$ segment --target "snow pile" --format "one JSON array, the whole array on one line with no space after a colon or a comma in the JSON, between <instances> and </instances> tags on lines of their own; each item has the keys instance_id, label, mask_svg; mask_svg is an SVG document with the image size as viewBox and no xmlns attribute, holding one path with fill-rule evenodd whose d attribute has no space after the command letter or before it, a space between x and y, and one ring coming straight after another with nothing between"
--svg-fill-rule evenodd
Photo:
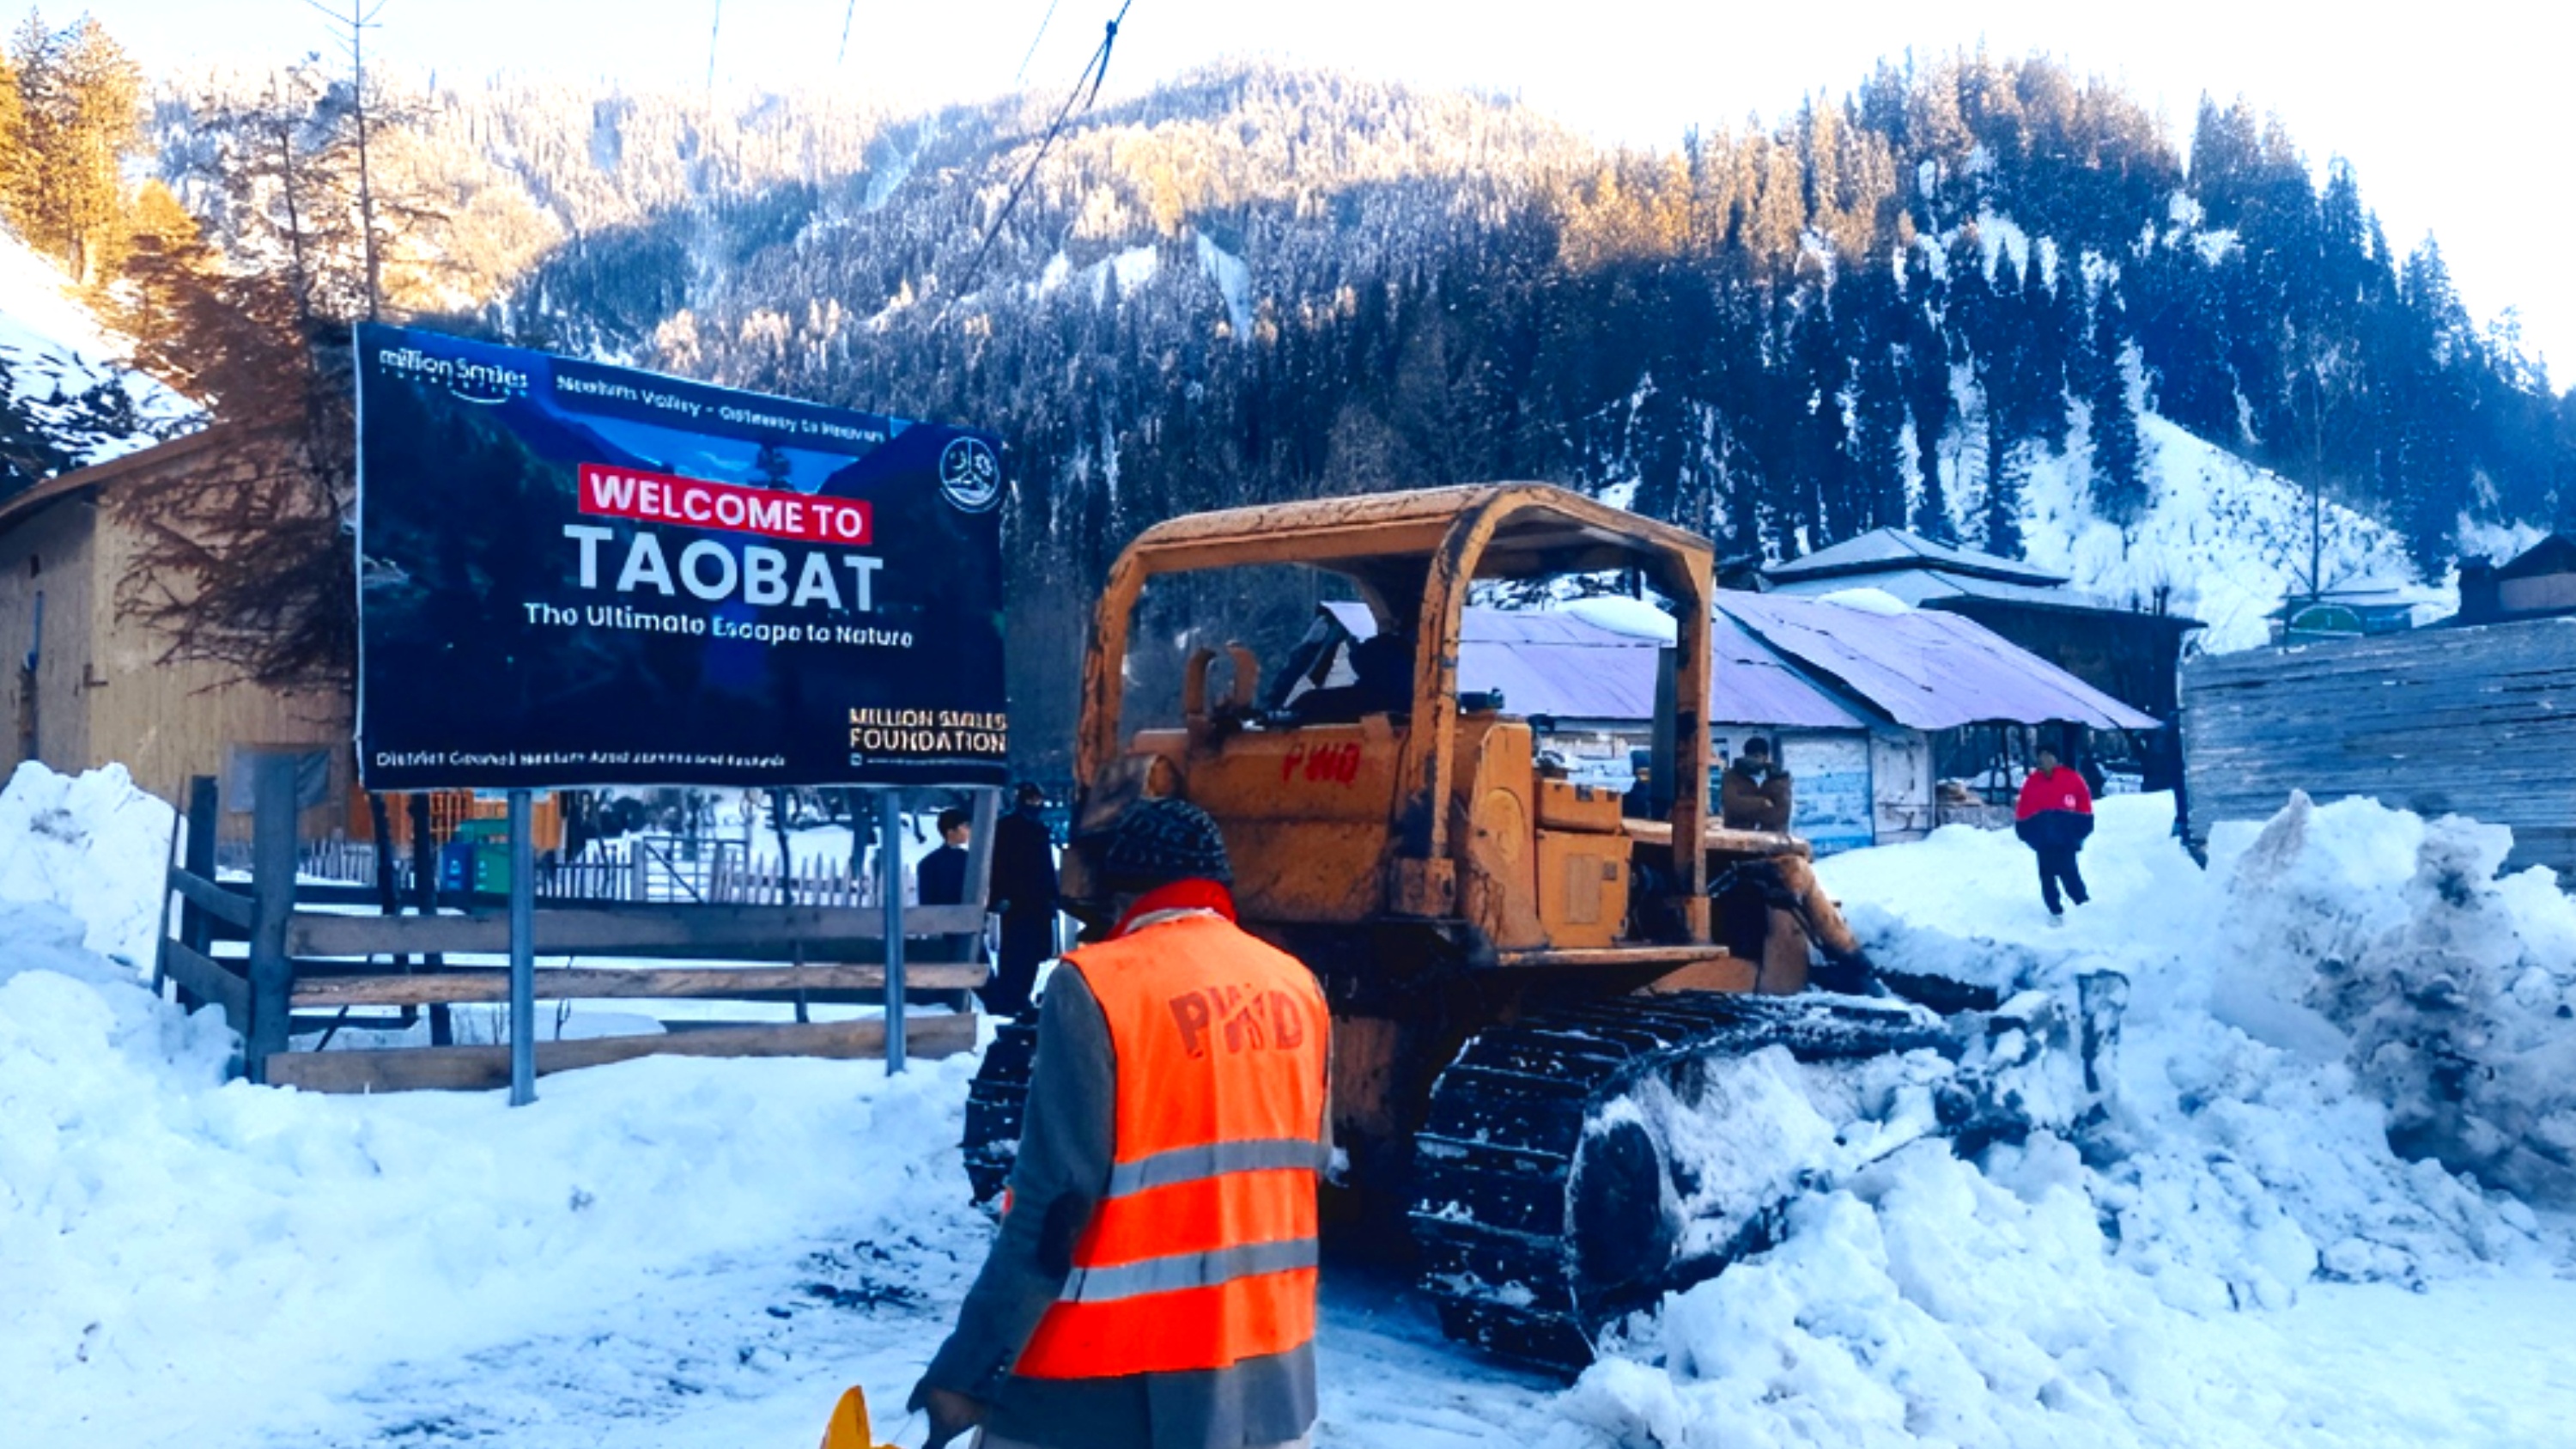
<instances>
[{"instance_id":1,"label":"snow pile","mask_svg":"<svg viewBox=\"0 0 2576 1449\"><path fill-rule=\"evenodd\" d=\"M2540 867L2500 880L2497 872L2512 846L2510 831L2450 816L2427 822L2362 799L2317 808L2301 795L2261 830L2230 826L2215 843L2219 860L2232 860L2230 947L2250 967L2218 1001L2221 1016L2286 1050L2346 1061L2390 1111L2389 1134L2398 1147L2529 1199L2576 1207L2576 907Z\"/></svg>"},{"instance_id":2,"label":"snow pile","mask_svg":"<svg viewBox=\"0 0 2576 1449\"><path fill-rule=\"evenodd\" d=\"M1674 1298L1665 1310L1661 1364L1611 1360L1593 1369L1557 1407L1577 1427L1544 1442L1672 1446L1930 1443L1968 1445L2197 1442L2198 1415L2154 1340L2189 1331L2185 1317L2155 1300L2145 1281L2117 1266L2072 1148L2048 1139L2027 1152L2000 1148L1984 1174L1931 1143L1907 1149L1838 1192L1800 1203L1784 1247Z\"/></svg>"},{"instance_id":3,"label":"snow pile","mask_svg":"<svg viewBox=\"0 0 2576 1449\"><path fill-rule=\"evenodd\" d=\"M112 765L74 777L59 776L38 761L22 762L0 793L0 902L51 902L86 924L84 939L88 951L148 971L153 964L162 886L176 814L168 804L137 789L122 766Z\"/></svg>"},{"instance_id":4,"label":"snow pile","mask_svg":"<svg viewBox=\"0 0 2576 1449\"><path fill-rule=\"evenodd\" d=\"M2169 839L2170 801L2143 795L2107 801L2084 864L2095 896L2063 929L2048 926L2028 852L2007 833L1948 827L1919 845L1850 853L1819 866L1884 967L2072 996L2081 978L2116 971L2130 982L2122 1040L2102 1065L2113 1087L2109 1116L2066 1138L2044 1132L1965 1163L1940 1142L1915 1143L1795 1206L1781 1246L1668 1300L1659 1329L1631 1339L1638 1357L1600 1363L1563 1400L1552 1447L1927 1443L1983 1445L2338 1442L2283 1385L2277 1323L2318 1280L2433 1284L2469 1276L2563 1270L2566 1253L2523 1204L2391 1147L2433 1153L2503 1183L2554 1182L2541 1164L2563 1159L2576 1024L2560 1016L2576 909L2540 876L2494 880L2502 832L2359 806L2291 810L2265 832L2221 841L2205 874Z\"/></svg>"}]
</instances>

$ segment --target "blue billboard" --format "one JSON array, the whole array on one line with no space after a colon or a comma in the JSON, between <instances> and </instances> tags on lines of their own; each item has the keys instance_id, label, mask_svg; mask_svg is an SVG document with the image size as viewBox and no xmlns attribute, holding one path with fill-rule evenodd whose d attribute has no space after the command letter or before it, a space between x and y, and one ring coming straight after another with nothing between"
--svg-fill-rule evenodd
<instances>
[{"instance_id":1,"label":"blue billboard","mask_svg":"<svg viewBox=\"0 0 2576 1449\"><path fill-rule=\"evenodd\" d=\"M1008 741L1003 669L999 442L986 432L849 411L409 329L369 324L358 328L360 665L358 727L362 781L371 789L672 785L987 784L1003 780Z\"/></svg>"}]
</instances>

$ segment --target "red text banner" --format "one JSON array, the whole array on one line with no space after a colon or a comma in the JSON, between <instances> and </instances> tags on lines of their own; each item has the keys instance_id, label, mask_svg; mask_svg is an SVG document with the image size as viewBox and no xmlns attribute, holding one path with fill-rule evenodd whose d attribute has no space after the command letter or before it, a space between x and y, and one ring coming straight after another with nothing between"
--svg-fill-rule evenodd
<instances>
[{"instance_id":1,"label":"red text banner","mask_svg":"<svg viewBox=\"0 0 2576 1449\"><path fill-rule=\"evenodd\" d=\"M578 469L581 513L643 522L745 533L813 543L866 546L874 541L869 502L717 483L585 462Z\"/></svg>"}]
</instances>

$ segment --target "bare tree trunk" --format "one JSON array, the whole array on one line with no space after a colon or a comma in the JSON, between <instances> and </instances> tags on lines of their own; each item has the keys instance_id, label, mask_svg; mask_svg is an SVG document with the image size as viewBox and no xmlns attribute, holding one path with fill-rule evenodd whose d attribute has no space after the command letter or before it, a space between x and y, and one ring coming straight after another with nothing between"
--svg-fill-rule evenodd
<instances>
[{"instance_id":1,"label":"bare tree trunk","mask_svg":"<svg viewBox=\"0 0 2576 1449\"><path fill-rule=\"evenodd\" d=\"M362 248L367 281L368 320L377 321L381 300L381 276L377 244L369 160L366 78L363 59L363 33L370 25L362 0L351 0L349 44L353 63L353 96L359 182L359 201L362 229Z\"/></svg>"}]
</instances>

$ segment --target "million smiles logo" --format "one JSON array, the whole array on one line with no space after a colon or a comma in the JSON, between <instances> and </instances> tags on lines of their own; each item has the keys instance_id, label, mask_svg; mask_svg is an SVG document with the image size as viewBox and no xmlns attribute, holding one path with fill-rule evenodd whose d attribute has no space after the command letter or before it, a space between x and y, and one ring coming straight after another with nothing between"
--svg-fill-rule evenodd
<instances>
[{"instance_id":1,"label":"million smiles logo","mask_svg":"<svg viewBox=\"0 0 2576 1449\"><path fill-rule=\"evenodd\" d=\"M435 354L412 345L383 349L377 356L377 367L388 376L442 387L461 401L489 405L528 396L532 380L526 372L508 365Z\"/></svg>"}]
</instances>

